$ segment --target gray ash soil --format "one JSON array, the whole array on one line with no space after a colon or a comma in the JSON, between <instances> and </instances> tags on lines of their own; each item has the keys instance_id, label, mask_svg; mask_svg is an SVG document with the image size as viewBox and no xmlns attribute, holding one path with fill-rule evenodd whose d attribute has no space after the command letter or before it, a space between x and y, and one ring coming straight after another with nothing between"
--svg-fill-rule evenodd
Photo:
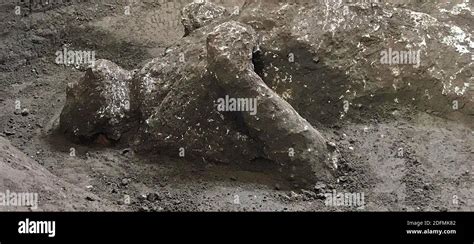
<instances>
[{"instance_id":1,"label":"gray ash soil","mask_svg":"<svg viewBox=\"0 0 474 244\"><path fill-rule=\"evenodd\" d=\"M9 143L63 182L75 188L73 197L60 198L53 193L39 202L47 206L46 210L165 211L470 211L474 209L473 165L474 145L472 116L462 120L441 118L430 111L418 111L413 107L384 106L370 111L360 110L332 125L320 125L320 131L342 151L343 161L338 184L327 186L326 191L334 189L338 192L365 192L365 208L325 206L324 201L316 192L292 188L291 182L285 182L277 173L264 171L265 167L256 166L266 162L252 162L256 167L243 169L202 160L188 161L157 155L136 155L125 145L105 146L96 144L80 145L68 141L56 130L60 113L65 101L66 83L78 80L83 72L70 67L60 66L54 63L54 54L66 44L72 49L97 50L97 58L108 59L128 69L133 69L147 60L160 54L184 33L177 17L180 4L144 4L136 6L137 14L127 17L123 15L124 3L109 0L98 3L90 2L61 7L47 11L15 16L13 6L0 6L0 18L3 26L0 35L0 135L11 142L0 141L2 147ZM14 107L17 99L29 113L20 114ZM53 189L52 183L42 178L39 182ZM69 155L72 147L76 156ZM459 199L456 205L452 197Z\"/></svg>"}]
</instances>

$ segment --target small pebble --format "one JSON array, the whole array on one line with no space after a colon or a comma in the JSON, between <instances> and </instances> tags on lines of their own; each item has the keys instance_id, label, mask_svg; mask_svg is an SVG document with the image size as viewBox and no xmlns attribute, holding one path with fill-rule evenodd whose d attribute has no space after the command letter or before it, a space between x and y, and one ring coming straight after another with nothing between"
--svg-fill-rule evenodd
<instances>
[{"instance_id":1,"label":"small pebble","mask_svg":"<svg viewBox=\"0 0 474 244\"><path fill-rule=\"evenodd\" d=\"M275 188L276 190L280 190L281 188L281 186L277 183L276 185L275 183Z\"/></svg>"},{"instance_id":2,"label":"small pebble","mask_svg":"<svg viewBox=\"0 0 474 244\"><path fill-rule=\"evenodd\" d=\"M125 186L129 184L130 182L130 180L126 178L124 178L123 180L122 178L121 185Z\"/></svg>"},{"instance_id":3,"label":"small pebble","mask_svg":"<svg viewBox=\"0 0 474 244\"><path fill-rule=\"evenodd\" d=\"M155 193L149 193L147 196L147 200L151 202L154 202L158 200L159 198L159 196Z\"/></svg>"},{"instance_id":4,"label":"small pebble","mask_svg":"<svg viewBox=\"0 0 474 244\"><path fill-rule=\"evenodd\" d=\"M29 110L25 108L25 109L22 110L21 113L22 116L28 116L29 114Z\"/></svg>"}]
</instances>

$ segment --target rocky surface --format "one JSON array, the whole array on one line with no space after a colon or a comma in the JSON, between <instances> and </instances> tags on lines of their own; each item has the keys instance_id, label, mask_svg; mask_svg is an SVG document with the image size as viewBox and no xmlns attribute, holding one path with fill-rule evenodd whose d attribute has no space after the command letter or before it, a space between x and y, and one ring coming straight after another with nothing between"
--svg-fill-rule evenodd
<instances>
[{"instance_id":1,"label":"rocky surface","mask_svg":"<svg viewBox=\"0 0 474 244\"><path fill-rule=\"evenodd\" d=\"M123 13L126 3L108 0L69 5L47 11L15 16L13 7L0 8L0 18L5 25L1 31L0 60L0 106L4 112L0 116L1 134L16 147L59 178L113 203L104 207L112 210L118 208L141 211L361 211L452 211L472 209L472 165L465 163L472 161L472 122L470 92L467 88L463 94L455 94L463 89L460 82L472 66L464 66L468 54L456 53L456 47L467 46L471 37L472 3L460 1L444 1L437 3L386 3L375 6L354 4L347 7L330 1L280 2L270 0L252 1L221 1L234 16L222 16L191 32L183 38L179 2L132 4L129 16ZM244 119L245 113L223 112L216 109L216 101L229 93L208 72L207 38L216 27L230 20L254 28L258 44L252 58L255 72L261 80L325 138L330 149L336 148L339 153L336 183L302 191L271 170L280 164L270 160L264 146L272 143L260 141L259 136ZM84 134L95 141L79 145L65 139L61 129L56 134L57 123L66 100L67 83L76 83L84 74L73 66L63 66L55 63L55 52L66 46L72 50L96 50L98 58L107 59L130 71L131 78L128 84L131 122L121 122L131 127L107 126L109 119ZM381 65L381 53L385 50L418 50L405 44L424 42L420 37L426 37L427 59L422 54L418 68L411 64ZM320 194L334 189L340 192L365 192L366 204L361 208L325 206ZM466 36L451 35L445 24L459 27ZM272 127L263 126L262 134L276 138L285 137L276 133L267 133ZM437 28L447 38L444 44L433 31ZM452 65L447 68L443 54L451 57ZM444 83L448 89L451 76L454 84L443 94ZM132 199L128 206L123 206L126 195ZM433 73L438 69L441 79L433 79ZM70 157L71 148L76 150L77 157ZM352 21L366 27L365 29L352 25ZM454 109L454 100L458 100L458 110ZM79 139L69 132L69 138ZM291 175L291 168L283 172Z\"/></svg>"},{"instance_id":2,"label":"rocky surface","mask_svg":"<svg viewBox=\"0 0 474 244\"><path fill-rule=\"evenodd\" d=\"M190 155L223 162L247 161L262 157L278 163L281 171L293 178L328 180L332 178L331 171L337 169L336 147L329 145L312 124L332 123L344 117L354 106L358 111L368 100L374 103L363 111L376 111L378 94L393 98L393 103L408 103L445 112L450 100L455 100L457 110L469 115L471 107L464 104L473 102L466 95L469 84L465 82L471 75L467 66L471 65L466 45L472 45L469 34L458 32L458 36L453 36L453 26L439 21L430 15L387 5L343 4L294 4L276 5L272 8L260 8L260 2L248 1L240 18L245 25L223 19L227 12L225 8L209 3L191 3L184 8L182 13L186 36L181 43L166 50L164 55L153 60L131 74L108 61L99 61L78 84L69 88L66 105L61 117L61 128L77 137L89 138L101 133L114 140L118 140L130 121L126 119L131 106L132 120L138 124L138 136L133 138L135 147L140 150L159 151L181 156ZM256 99L259 114L215 112L215 102L219 95L233 96L237 98ZM450 59L439 60L440 55L457 60L456 67L449 66ZM451 47L442 49L445 53L435 52L443 45ZM396 31L394 26L407 27ZM203 48L207 40L207 53ZM236 151L241 159L234 158ZM309 122L299 114L308 117Z\"/></svg>"},{"instance_id":3,"label":"rocky surface","mask_svg":"<svg viewBox=\"0 0 474 244\"><path fill-rule=\"evenodd\" d=\"M109 139L118 140L123 132L130 111L129 82L131 75L129 71L124 70L114 63L107 60L97 60L86 72L82 80L77 82L68 84L67 95L67 100L60 118L62 131L77 138L89 140L100 134L105 134Z\"/></svg>"},{"instance_id":4,"label":"rocky surface","mask_svg":"<svg viewBox=\"0 0 474 244\"><path fill-rule=\"evenodd\" d=\"M241 21L250 25L260 31L262 54L259 70L264 81L313 123L321 122L332 123L349 114L353 115L359 112L376 111L379 105L395 103L407 106L415 105L420 110L430 109L444 115L462 114L473 115L472 97L468 94L472 81L472 63L470 51L474 45L472 39L472 26L465 23L453 24L453 17L443 18L433 10L433 5L412 6L414 10L388 3L368 4L355 2L347 5L342 1L320 1L307 5L291 4L275 5L265 8L258 8L259 0L247 7L240 17ZM395 53L402 51L412 52L413 62L396 60ZM473 18L467 3L464 7L463 16ZM384 52L393 56L393 63L383 59ZM443 10L443 4L439 5L438 11Z\"/></svg>"},{"instance_id":5,"label":"rocky surface","mask_svg":"<svg viewBox=\"0 0 474 244\"><path fill-rule=\"evenodd\" d=\"M245 125L249 130L250 135L258 139L264 144L263 149L266 157L278 163L281 171L287 172L293 179L299 179L329 181L332 177L332 170L337 170L337 163L330 162L331 157L325 140L318 131L295 111L293 107L267 86L254 70L254 66L252 62L257 43L256 32L250 27L231 21L217 26L207 38L207 44L209 68L217 83L226 93L233 97L255 99L258 110L255 114L247 112L241 113Z\"/></svg>"},{"instance_id":6,"label":"rocky surface","mask_svg":"<svg viewBox=\"0 0 474 244\"><path fill-rule=\"evenodd\" d=\"M186 5L183 9L181 13L182 18L182 22L185 31L185 35L188 35L196 29L200 28L208 24L218 18L229 14L224 7L215 4L211 2L193 2L193 3Z\"/></svg>"},{"instance_id":7,"label":"rocky surface","mask_svg":"<svg viewBox=\"0 0 474 244\"><path fill-rule=\"evenodd\" d=\"M257 46L257 33L250 27L245 27L235 22L224 22L209 33L210 27L190 37L184 48L177 47L166 51L164 57L156 58L137 71L133 79L113 63L101 60L87 71L83 79L69 88L66 105L61 116L61 130L71 131L74 137L90 137L102 133L111 139L118 140L122 132L116 127L127 127L125 118L131 104L133 113L139 115L133 119L142 126L138 130L140 135L134 139L135 147L144 150L158 150L185 157L187 150L189 155L203 157L215 161L237 163L264 157L277 163L280 171L295 180L311 181L332 179L331 171L337 168L322 136L284 100L269 88L254 71L253 61L253 52ZM215 102L221 94L237 98L256 99L256 106L261 108L259 113L226 112L216 111ZM218 8L213 5L192 3L184 8L184 12L192 12L197 19L207 18L202 23L193 25L196 29L210 23L214 15L200 9ZM200 47L207 41L207 55ZM191 29L186 26L188 20L182 20L190 35ZM132 91L132 97L128 96L129 86Z\"/></svg>"}]
</instances>

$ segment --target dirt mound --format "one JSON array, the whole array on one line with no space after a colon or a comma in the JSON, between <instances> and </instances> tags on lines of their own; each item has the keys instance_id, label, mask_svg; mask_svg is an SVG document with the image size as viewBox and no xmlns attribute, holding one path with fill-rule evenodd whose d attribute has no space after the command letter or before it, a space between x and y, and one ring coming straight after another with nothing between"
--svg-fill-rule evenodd
<instances>
[{"instance_id":1,"label":"dirt mound","mask_svg":"<svg viewBox=\"0 0 474 244\"><path fill-rule=\"evenodd\" d=\"M0 190L2 194L9 195L11 199L2 199L2 203L7 200L9 203L0 205L0 211L26 211L30 210L37 211L99 211L112 210L107 201L103 201L97 196L80 189L60 179L52 174L43 167L13 146L9 141L0 136ZM14 197L13 194L24 194L22 193L37 194L37 203L30 202L28 207L11 201Z\"/></svg>"}]
</instances>

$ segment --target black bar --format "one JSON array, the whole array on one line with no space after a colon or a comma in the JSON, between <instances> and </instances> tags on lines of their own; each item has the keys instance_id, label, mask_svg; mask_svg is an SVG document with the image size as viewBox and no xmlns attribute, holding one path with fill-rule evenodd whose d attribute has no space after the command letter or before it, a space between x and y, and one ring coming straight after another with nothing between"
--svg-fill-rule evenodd
<instances>
[{"instance_id":1,"label":"black bar","mask_svg":"<svg viewBox=\"0 0 474 244\"><path fill-rule=\"evenodd\" d=\"M5 244L28 240L42 240L54 242L65 240L146 240L169 239L201 239L206 240L221 239L244 240L252 239L266 240L380 240L402 242L425 240L450 243L474 243L473 226L474 214L470 212L459 212L383 213L362 212L344 213L333 213L317 212L315 213L0 213L0 243ZM55 237L51 238L44 234L18 234L19 222L28 219L32 221L56 221ZM447 234L439 235L429 234L407 235L407 229L454 229L457 234ZM407 221L419 221L423 223L430 220L431 226L407 226ZM455 225L445 225L447 222Z\"/></svg>"}]
</instances>

